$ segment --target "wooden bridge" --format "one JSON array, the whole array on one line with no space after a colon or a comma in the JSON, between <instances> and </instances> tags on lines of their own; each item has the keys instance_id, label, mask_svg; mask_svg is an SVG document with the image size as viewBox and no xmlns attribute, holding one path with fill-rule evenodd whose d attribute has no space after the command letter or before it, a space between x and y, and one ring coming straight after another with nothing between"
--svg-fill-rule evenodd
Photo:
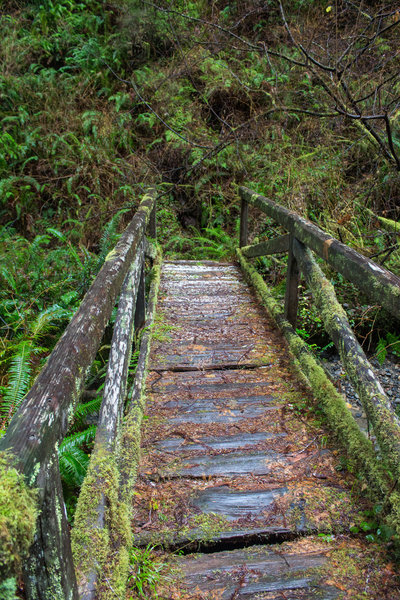
<instances>
[{"instance_id":1,"label":"wooden bridge","mask_svg":"<svg viewBox=\"0 0 400 600\"><path fill-rule=\"evenodd\" d=\"M381 522L393 531L395 542L400 532L400 423L351 330L345 314L312 253L328 263L396 317L400 317L400 279L334 239L303 218L242 187L241 230L237 264L197 261L161 262L156 246L156 192L152 189L142 201L133 220L113 250L0 442L1 458L25 476L25 488L37 490L37 521L33 545L26 534L10 542L12 560L0 560L1 577L8 578L18 569L18 554L22 556L26 599L60 600L124 598L131 545L163 547L173 575L160 584L159 597L236 600L240 598L289 599L337 598L352 590L371 598L400 598L393 571L386 566L389 560L354 533L362 527L363 500L356 506L351 494L352 476L338 469L338 452L311 413L314 408L328 425L348 465L363 478L362 490L379 508ZM82 486L71 536L65 513L56 449L68 430L76 403L118 297L119 301L95 443L87 476ZM367 430L363 429L302 340L295 334L300 270L364 406ZM283 312L248 259L258 255L289 252L285 305ZM250 247L247 243L249 205L271 217L289 233ZM141 332L134 386L126 392L134 332ZM152 262L149 291L145 293L145 255ZM337 562L345 562L353 576L344 575Z\"/></svg>"}]
</instances>

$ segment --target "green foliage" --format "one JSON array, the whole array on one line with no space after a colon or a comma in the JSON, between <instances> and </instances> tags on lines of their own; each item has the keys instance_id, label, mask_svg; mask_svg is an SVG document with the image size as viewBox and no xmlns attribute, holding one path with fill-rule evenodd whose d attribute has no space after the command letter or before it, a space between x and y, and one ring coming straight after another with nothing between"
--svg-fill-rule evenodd
<instances>
[{"instance_id":1,"label":"green foliage","mask_svg":"<svg viewBox=\"0 0 400 600\"><path fill-rule=\"evenodd\" d=\"M144 549L132 548L130 552L130 573L128 578L129 586L133 588L140 597L144 598L148 598L150 593L153 598L158 598L158 588L163 576L162 573L165 569L166 565L155 555L153 546L148 546Z\"/></svg>"},{"instance_id":2,"label":"green foliage","mask_svg":"<svg viewBox=\"0 0 400 600\"><path fill-rule=\"evenodd\" d=\"M4 600L18 600L16 593L17 583L15 578L8 578L1 582L0 583L0 597Z\"/></svg>"},{"instance_id":3,"label":"green foliage","mask_svg":"<svg viewBox=\"0 0 400 600\"><path fill-rule=\"evenodd\" d=\"M386 358L389 351L397 357L400 357L400 334L394 334L388 331L385 336L380 338L377 344L376 349L376 356L380 364L383 364Z\"/></svg>"}]
</instances>

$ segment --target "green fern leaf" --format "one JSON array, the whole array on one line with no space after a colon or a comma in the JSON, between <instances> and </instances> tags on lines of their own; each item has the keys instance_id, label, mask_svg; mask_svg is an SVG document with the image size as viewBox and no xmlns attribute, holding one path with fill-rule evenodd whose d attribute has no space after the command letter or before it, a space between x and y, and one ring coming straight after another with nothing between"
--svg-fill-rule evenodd
<instances>
[{"instance_id":1,"label":"green fern leaf","mask_svg":"<svg viewBox=\"0 0 400 600\"><path fill-rule=\"evenodd\" d=\"M17 351L12 358L10 362L10 367L8 371L8 385L4 394L4 398L1 407L2 414L6 416L11 416L19 406L29 388L32 369L30 362L32 347L30 341L22 341L17 347Z\"/></svg>"}]
</instances>

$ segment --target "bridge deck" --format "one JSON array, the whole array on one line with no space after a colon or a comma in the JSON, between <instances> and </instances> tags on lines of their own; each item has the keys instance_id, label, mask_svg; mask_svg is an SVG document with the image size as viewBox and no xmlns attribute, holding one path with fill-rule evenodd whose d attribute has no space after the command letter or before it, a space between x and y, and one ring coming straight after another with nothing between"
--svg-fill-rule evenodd
<instances>
[{"instance_id":1,"label":"bridge deck","mask_svg":"<svg viewBox=\"0 0 400 600\"><path fill-rule=\"evenodd\" d=\"M385 562L376 548L349 533L350 528L366 520L362 503L355 506L349 490L353 483L351 476L341 469L340 456L307 409L313 401L299 383L286 356L283 341L266 314L258 306L236 266L228 264L183 261L164 263L148 381L148 411L143 434L144 452L136 492L133 525L136 545L162 545L173 566L173 583L158 592L160 597L171 598L238 600L242 598L307 600L352 597L352 591L370 598L400 598L380 561ZM183 548L185 556L176 557L170 551Z\"/></svg>"}]
</instances>

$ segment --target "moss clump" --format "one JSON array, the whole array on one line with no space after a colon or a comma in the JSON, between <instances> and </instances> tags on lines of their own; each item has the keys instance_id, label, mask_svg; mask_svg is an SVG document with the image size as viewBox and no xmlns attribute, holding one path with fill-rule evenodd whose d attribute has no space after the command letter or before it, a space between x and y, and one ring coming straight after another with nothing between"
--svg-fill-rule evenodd
<instances>
[{"instance_id":1,"label":"moss clump","mask_svg":"<svg viewBox=\"0 0 400 600\"><path fill-rule=\"evenodd\" d=\"M36 491L28 488L23 475L19 473L13 465L12 456L5 452L0 452L0 576L5 579L14 575L20 571L22 561L27 554L34 537L36 519L38 514L36 499Z\"/></svg>"}]
</instances>

